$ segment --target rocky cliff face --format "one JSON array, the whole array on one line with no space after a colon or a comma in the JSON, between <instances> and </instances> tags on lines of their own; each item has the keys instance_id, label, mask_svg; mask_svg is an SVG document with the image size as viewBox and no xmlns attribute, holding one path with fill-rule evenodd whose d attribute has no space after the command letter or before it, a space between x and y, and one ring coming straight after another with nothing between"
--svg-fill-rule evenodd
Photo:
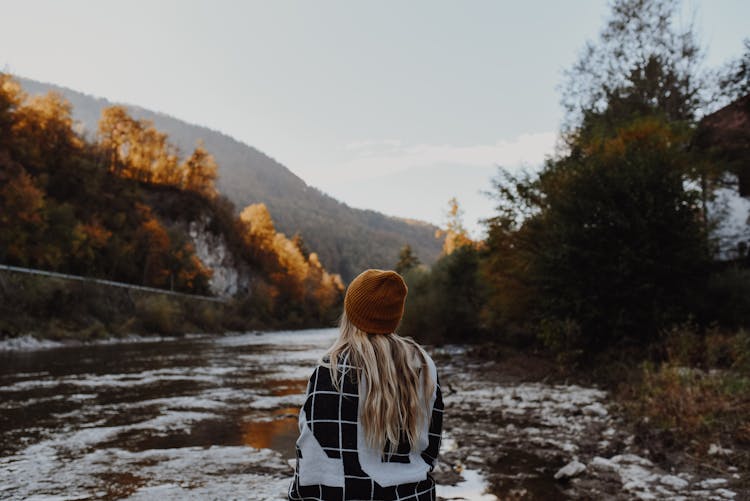
<instances>
[{"instance_id":1,"label":"rocky cliff face","mask_svg":"<svg viewBox=\"0 0 750 501\"><path fill-rule=\"evenodd\" d=\"M214 271L210 283L211 292L220 297L230 297L240 293L248 293L251 280L251 274L247 266L232 254L223 235L213 233L208 229L210 221L206 215L197 220L189 222L188 233L195 249L196 254L205 266Z\"/></svg>"}]
</instances>

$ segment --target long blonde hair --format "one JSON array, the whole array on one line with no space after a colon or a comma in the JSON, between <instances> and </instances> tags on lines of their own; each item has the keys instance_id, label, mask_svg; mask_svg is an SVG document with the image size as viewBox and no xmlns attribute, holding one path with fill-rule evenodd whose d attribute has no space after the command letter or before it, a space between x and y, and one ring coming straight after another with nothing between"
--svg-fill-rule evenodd
<instances>
[{"instance_id":1,"label":"long blonde hair","mask_svg":"<svg viewBox=\"0 0 750 501\"><path fill-rule=\"evenodd\" d=\"M340 357L364 376L366 391L364 402L360 401L360 415L366 443L377 450L383 451L388 443L388 454L394 453L402 437L406 436L411 450L415 450L421 427L429 414L429 408L434 387L427 360L428 356L422 347L412 339L394 334L368 334L351 323L345 314L341 316L339 337L327 353L332 380L336 389L340 392Z\"/></svg>"}]
</instances>

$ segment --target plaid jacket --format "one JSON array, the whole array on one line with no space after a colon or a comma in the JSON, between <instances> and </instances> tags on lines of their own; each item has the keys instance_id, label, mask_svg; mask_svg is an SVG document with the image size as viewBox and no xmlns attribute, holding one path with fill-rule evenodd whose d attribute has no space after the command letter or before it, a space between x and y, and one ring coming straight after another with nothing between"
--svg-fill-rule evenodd
<instances>
[{"instance_id":1,"label":"plaid jacket","mask_svg":"<svg viewBox=\"0 0 750 501\"><path fill-rule=\"evenodd\" d=\"M366 445L359 418L359 385L357 369L342 360L339 371L341 392L335 390L326 361L315 369L308 384L305 402L300 412L299 421L300 436L296 444L296 464L294 478L289 488L288 499L294 501L339 501L362 500L435 501L435 485L430 475L438 455L442 429L443 402L434 362L428 358L428 364L435 387L431 400L431 417L421 431L417 451L410 451L409 443L405 438L399 443L394 454L387 455Z\"/></svg>"}]
</instances>

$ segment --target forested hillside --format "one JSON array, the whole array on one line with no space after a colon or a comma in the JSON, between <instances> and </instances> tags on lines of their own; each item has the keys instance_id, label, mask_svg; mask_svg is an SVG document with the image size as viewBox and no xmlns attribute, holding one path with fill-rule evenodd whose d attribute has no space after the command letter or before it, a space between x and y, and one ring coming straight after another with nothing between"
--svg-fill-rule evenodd
<instances>
[{"instance_id":1,"label":"forested hillside","mask_svg":"<svg viewBox=\"0 0 750 501\"><path fill-rule=\"evenodd\" d=\"M200 144L183 157L167 135L147 121L135 119L121 106L104 108L94 137L86 138L74 130L71 105L58 94L28 97L13 78L0 72L0 263L192 293L232 296L241 326L278 324L313 325L330 322L337 313L343 286L338 276L329 274L309 247L276 231L273 220L263 204L250 205L238 216L233 204L215 190L217 167L214 158ZM66 317L64 289L48 297L31 294L29 303L20 292L0 282L2 295L0 335L16 335L25 328L16 321L26 309L30 317ZM96 309L70 320L87 322L93 317L106 324L114 313Z\"/></svg>"},{"instance_id":2,"label":"forested hillside","mask_svg":"<svg viewBox=\"0 0 750 501\"><path fill-rule=\"evenodd\" d=\"M156 128L166 133L183 154L192 150L198 141L202 141L206 148L214 157L218 166L217 188L239 208L255 203L264 203L272 214L279 231L289 236L299 233L307 244L318 253L324 266L348 280L364 268L373 267L391 268L402 245L409 244L422 261L432 264L439 254L441 243L433 237L437 228L429 224L386 216L375 211L354 209L310 186L284 166L258 150L217 131L184 122L175 118L128 104L126 108L134 118L152 120ZM44 94L51 90L60 93L71 103L73 119L83 124L88 134L95 132L101 111L112 104L105 99L92 97L67 88L20 78L23 88L30 94Z\"/></svg>"}]
</instances>

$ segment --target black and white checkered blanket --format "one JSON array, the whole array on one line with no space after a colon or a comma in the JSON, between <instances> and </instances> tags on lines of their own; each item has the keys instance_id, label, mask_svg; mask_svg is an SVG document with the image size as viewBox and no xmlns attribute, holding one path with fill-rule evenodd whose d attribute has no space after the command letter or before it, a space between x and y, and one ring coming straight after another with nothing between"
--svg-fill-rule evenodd
<instances>
[{"instance_id":1,"label":"black and white checkered blanket","mask_svg":"<svg viewBox=\"0 0 750 501\"><path fill-rule=\"evenodd\" d=\"M289 499L295 501L339 501L362 500L429 501L435 500L435 485L429 473L434 467L439 451L442 428L443 404L439 382L432 360L428 360L435 386L429 423L421 433L420 450L411 452L407 438L402 439L393 454L381 453L366 446L359 421L359 392L358 371L343 360L339 371L341 391L337 391L332 383L330 371L325 361L314 370L307 388L306 399L300 413L300 435L296 449L297 458L294 478L289 488Z\"/></svg>"}]
</instances>

